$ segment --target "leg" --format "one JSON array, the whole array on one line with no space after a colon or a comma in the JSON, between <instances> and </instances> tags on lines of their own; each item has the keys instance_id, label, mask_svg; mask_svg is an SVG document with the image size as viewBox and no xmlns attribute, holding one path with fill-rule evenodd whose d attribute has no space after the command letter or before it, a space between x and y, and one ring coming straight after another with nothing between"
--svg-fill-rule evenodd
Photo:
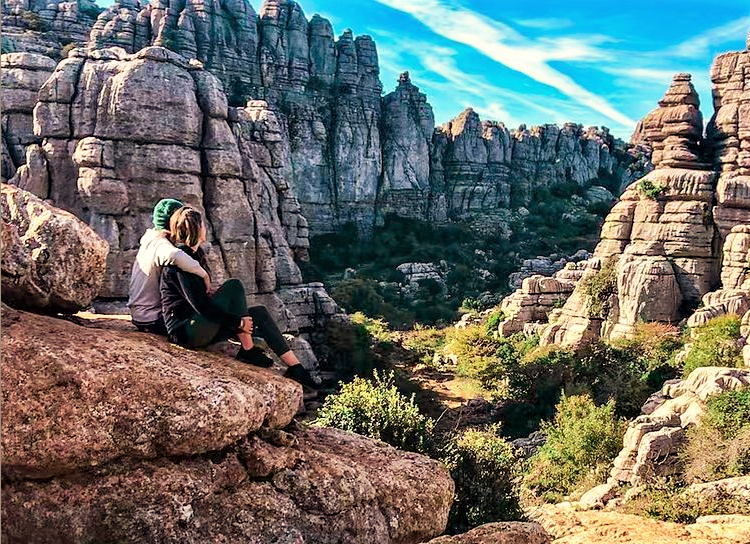
<instances>
[{"instance_id":1,"label":"leg","mask_svg":"<svg viewBox=\"0 0 750 544\"><path fill-rule=\"evenodd\" d=\"M197 313L182 329L180 336L183 341L179 342L187 347L201 347L237 336L237 332L207 319ZM233 279L225 282L211 297L213 302L228 312L240 316L245 315L245 306L246 302L244 288L239 280ZM252 340L251 335L248 341L246 337L244 341L240 338L244 346L249 345L248 349L252 347Z\"/></svg>"},{"instance_id":2,"label":"leg","mask_svg":"<svg viewBox=\"0 0 750 544\"><path fill-rule=\"evenodd\" d=\"M299 363L294 356L294 362L283 358L288 353L292 353L288 344L265 306L255 306L247 308L246 314L253 318L254 332L257 331L257 334L265 339L272 351L281 358L287 365Z\"/></svg>"}]
</instances>

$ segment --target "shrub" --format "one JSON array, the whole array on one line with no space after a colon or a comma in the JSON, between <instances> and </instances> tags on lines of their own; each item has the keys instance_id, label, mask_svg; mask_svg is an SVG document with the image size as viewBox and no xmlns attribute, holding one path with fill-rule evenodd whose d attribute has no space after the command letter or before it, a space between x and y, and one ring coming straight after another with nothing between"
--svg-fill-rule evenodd
<instances>
[{"instance_id":1,"label":"shrub","mask_svg":"<svg viewBox=\"0 0 750 544\"><path fill-rule=\"evenodd\" d=\"M462 533L469 529L488 522L518 520L523 517L519 502L516 478L519 459L512 446L498 436L496 428L492 427L485 431L469 429L448 439L441 449L441 459L449 470L456 485L454 501L449 514L449 530L454 533Z\"/></svg>"},{"instance_id":2,"label":"shrub","mask_svg":"<svg viewBox=\"0 0 750 544\"><path fill-rule=\"evenodd\" d=\"M547 441L529 461L529 470L524 479L525 485L544 500L556 500L574 491L579 484L593 472L598 476L600 481L606 480L606 468L622 447L625 423L615 416L614 402L610 401L605 405L597 407L591 397L587 395L579 396L564 396L557 406L554 421L550 423L542 423L542 432L547 435Z\"/></svg>"},{"instance_id":3,"label":"shrub","mask_svg":"<svg viewBox=\"0 0 750 544\"><path fill-rule=\"evenodd\" d=\"M667 187L657 183L656 184L649 180L645 178L640 180L637 185L637 189L639 193L648 199L654 200L664 193Z\"/></svg>"},{"instance_id":4,"label":"shrub","mask_svg":"<svg viewBox=\"0 0 750 544\"><path fill-rule=\"evenodd\" d=\"M750 387L740 390L728 391L708 399L707 408L699 425L688 430L687 443L679 454L685 467L685 479L689 482L703 482L750 474Z\"/></svg>"},{"instance_id":5,"label":"shrub","mask_svg":"<svg viewBox=\"0 0 750 544\"><path fill-rule=\"evenodd\" d=\"M431 445L430 438L434 422L420 413L413 396L409 400L399 392L393 383L394 377L392 371L387 377L381 377L375 370L372 381L357 377L351 382L343 385L339 393L327 397L315 421L316 425L333 427L381 440L403 450L425 453L429 451Z\"/></svg>"},{"instance_id":6,"label":"shrub","mask_svg":"<svg viewBox=\"0 0 750 544\"><path fill-rule=\"evenodd\" d=\"M615 294L617 289L616 259L609 259L601 265L600 270L583 280L583 289L585 294L590 298L589 309L589 316L595 318L605 318L609 310L609 299L611 295Z\"/></svg>"},{"instance_id":7,"label":"shrub","mask_svg":"<svg viewBox=\"0 0 750 544\"><path fill-rule=\"evenodd\" d=\"M428 366L432 366L436 353L445 346L446 338L446 334L444 330L438 329L417 324L409 337L404 344L407 349L415 352L419 356L422 363Z\"/></svg>"},{"instance_id":8,"label":"shrub","mask_svg":"<svg viewBox=\"0 0 750 544\"><path fill-rule=\"evenodd\" d=\"M742 346L739 341L741 320L737 315L724 315L712 319L703 325L695 329L691 347L684 361L683 368L683 376L687 377L695 368L710 366L743 367Z\"/></svg>"},{"instance_id":9,"label":"shrub","mask_svg":"<svg viewBox=\"0 0 750 544\"><path fill-rule=\"evenodd\" d=\"M97 19L99 15L105 10L95 4L83 4L79 2L79 11L83 14L93 19Z\"/></svg>"},{"instance_id":10,"label":"shrub","mask_svg":"<svg viewBox=\"0 0 750 544\"><path fill-rule=\"evenodd\" d=\"M378 341L379 343L388 345L391 344L391 333L386 322L381 319L367 317L366 315L361 312L356 312L350 316L350 318L352 323L363 326L370 337Z\"/></svg>"},{"instance_id":11,"label":"shrub","mask_svg":"<svg viewBox=\"0 0 750 544\"><path fill-rule=\"evenodd\" d=\"M497 308L490 313L485 322L485 329L488 334L492 334L496 333L498 329L498 325L505 319L504 313L501 309Z\"/></svg>"},{"instance_id":12,"label":"shrub","mask_svg":"<svg viewBox=\"0 0 750 544\"><path fill-rule=\"evenodd\" d=\"M60 55L62 59L67 58L70 52L77 47L77 45L74 41L70 43L66 44L62 49Z\"/></svg>"},{"instance_id":13,"label":"shrub","mask_svg":"<svg viewBox=\"0 0 750 544\"><path fill-rule=\"evenodd\" d=\"M15 52L17 49L16 43L12 40L4 36L0 36L0 54L3 54Z\"/></svg>"}]
</instances>

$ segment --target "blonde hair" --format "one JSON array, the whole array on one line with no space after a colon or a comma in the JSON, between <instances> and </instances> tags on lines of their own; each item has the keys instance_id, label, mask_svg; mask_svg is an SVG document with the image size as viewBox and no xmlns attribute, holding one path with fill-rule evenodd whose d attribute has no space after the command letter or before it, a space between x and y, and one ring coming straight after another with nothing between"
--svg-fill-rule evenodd
<instances>
[{"instance_id":1,"label":"blonde hair","mask_svg":"<svg viewBox=\"0 0 750 544\"><path fill-rule=\"evenodd\" d=\"M173 213L170 220L170 238L172 242L176 244L181 243L193 248L200 241L201 229L203 222L201 213L197 210L189 206L183 206Z\"/></svg>"}]
</instances>

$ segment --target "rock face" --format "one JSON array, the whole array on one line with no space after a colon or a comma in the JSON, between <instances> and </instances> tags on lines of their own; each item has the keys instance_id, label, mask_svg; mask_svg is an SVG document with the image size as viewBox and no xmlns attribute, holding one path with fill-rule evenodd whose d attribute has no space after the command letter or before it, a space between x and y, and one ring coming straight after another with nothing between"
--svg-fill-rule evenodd
<instances>
[{"instance_id":1,"label":"rock face","mask_svg":"<svg viewBox=\"0 0 750 544\"><path fill-rule=\"evenodd\" d=\"M301 400L301 386L269 371L236 362L221 355L180 349L153 335L88 328L58 319L19 312L4 306L2 336L2 495L2 541L43 543L98 540L188 542L228 540L234 542L422 542L443 532L455 489L447 471L435 460L397 450L382 443L330 429L302 428L290 423Z\"/></svg>"},{"instance_id":2,"label":"rock face","mask_svg":"<svg viewBox=\"0 0 750 544\"><path fill-rule=\"evenodd\" d=\"M610 475L614 480L637 485L650 477L672 475L677 469L677 457L678 449L684 439L686 427L697 423L705 410L705 402L709 396L750 385L750 369L743 369L712 367L703 367L695 370L684 380L676 380L666 383L661 391L646 403L648 413L637 418L629 424L624 440L624 446L614 462Z\"/></svg>"},{"instance_id":3,"label":"rock face","mask_svg":"<svg viewBox=\"0 0 750 544\"><path fill-rule=\"evenodd\" d=\"M294 258L305 258L308 244L308 226L287 183L289 148L277 118L264 101L251 101L243 108L229 108L218 80L210 73L159 47L149 47L132 56L117 48L95 51L86 57L78 51L58 65L50 79L42 86L34 113L35 132L43 139L39 169L30 163L26 166L31 178L48 172L48 187L39 186L39 194L84 219L110 246L105 280L100 297L127 297L128 281L141 234L150 226L153 203L166 196L179 198L204 212L210 229L210 259L215 281L234 276L242 280L249 295L270 307L286 330L300 328L285 310L283 298L293 300L303 321L311 321L310 315L334 313L335 305L320 287L301 286L301 275ZM311 290L318 303L303 308ZM160 104L155 117L152 104ZM294 292L301 287L307 294Z\"/></svg>"},{"instance_id":4,"label":"rock face","mask_svg":"<svg viewBox=\"0 0 750 544\"><path fill-rule=\"evenodd\" d=\"M16 307L39 312L50 313L60 312L73 313L88 306L99 291L104 278L108 245L87 225L71 214L48 205L33 195L16 187L2 184L2 285L3 301Z\"/></svg>"},{"instance_id":5,"label":"rock face","mask_svg":"<svg viewBox=\"0 0 750 544\"><path fill-rule=\"evenodd\" d=\"M742 191L742 176L737 177L738 164L721 162L720 156L707 151L710 140L701 140L702 117L698 108L699 100L687 74L677 74L657 109L647 115L639 125L635 138L654 148L652 159L655 169L625 191L606 219L601 232L601 239L594 252L593 268L609 262L614 270L616 287L607 303L605 315L591 315L586 286L583 282L563 309L563 318L546 330L542 342L576 346L599 337L614 338L629 335L639 321L677 322L688 315L701 299L721 282L727 282L726 293L703 301L709 305L700 315L715 313L713 306L731 298L734 312L743 308L737 297L738 263L744 239L740 231L729 234L732 227L748 222L750 218L741 207L722 197L722 179L728 179L724 171L732 171L736 191ZM750 86L750 74L746 74L741 63L735 62L730 67L739 71L733 77L725 73L725 78ZM719 100L717 112L707 127L707 133L717 142L717 124L721 122ZM732 142L731 138L714 144L708 149L717 149ZM749 56L745 51L734 56L735 61ZM750 114L750 109L738 115L744 121ZM722 259L727 269L720 274ZM721 66L723 56L715 61Z\"/></svg>"},{"instance_id":6,"label":"rock face","mask_svg":"<svg viewBox=\"0 0 750 544\"><path fill-rule=\"evenodd\" d=\"M2 0L0 11L2 22L3 43L12 51L34 53L59 58L63 47L69 44L81 47L86 45L90 31L101 9L91 0L58 1L54 0Z\"/></svg>"},{"instance_id":7,"label":"rock face","mask_svg":"<svg viewBox=\"0 0 750 544\"><path fill-rule=\"evenodd\" d=\"M11 53L0 56L0 87L2 87L2 166L0 174L3 184L14 176L18 167L28 161L33 163L38 160L39 150L35 145L27 149L30 144L39 143L39 139L34 136L32 112L37 101L37 94L39 90L55 69L56 61L46 56L34 53ZM28 183L27 179L18 183L23 187L24 182Z\"/></svg>"},{"instance_id":8,"label":"rock face","mask_svg":"<svg viewBox=\"0 0 750 544\"><path fill-rule=\"evenodd\" d=\"M350 221L366 234L388 214L431 221L444 221L448 218L480 217L480 229L497 232L497 209L531 202L533 193L567 181L585 187L606 183L616 193L633 178L625 169L635 161L606 131L569 124L561 128L549 125L511 132L500 123L483 122L469 109L435 132L434 117L425 96L411 82L407 72L401 75L396 90L382 98L376 44L367 36L354 37L348 29L336 40L330 22L316 15L308 21L300 5L290 0L266 0L258 11L257 24L251 7L244 3L210 4L202 0L188 4L168 1L144 6L133 0L113 4L97 21L88 44L94 49L118 45L131 54L148 45L160 45L199 61L220 80L232 106L243 105L247 99L264 99L276 114L290 150L290 185L314 233L334 232Z\"/></svg>"}]
</instances>

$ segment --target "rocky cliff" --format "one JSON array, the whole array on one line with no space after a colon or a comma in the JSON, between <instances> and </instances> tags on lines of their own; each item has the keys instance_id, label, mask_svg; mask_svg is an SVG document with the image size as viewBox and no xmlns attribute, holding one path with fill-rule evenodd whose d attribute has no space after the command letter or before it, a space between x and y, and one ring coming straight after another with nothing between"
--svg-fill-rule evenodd
<instances>
[{"instance_id":1,"label":"rocky cliff","mask_svg":"<svg viewBox=\"0 0 750 544\"><path fill-rule=\"evenodd\" d=\"M698 97L687 74L677 74L657 107L642 120L633 138L652 147L654 170L626 189L606 219L599 242L586 272L562 310L561 317L544 331L542 342L577 346L600 337L614 338L628 335L639 321L676 322L686 317L702 302L704 306L691 320L691 324L700 324L710 317L729 312L743 313L748 309L744 270L748 266L746 224L750 222L750 208L746 196L750 190L750 164L747 151L750 147L750 105L746 96L750 85L750 50L718 56L710 71L714 89L714 111L704 133ZM611 286L606 289L591 289L594 284Z\"/></svg>"},{"instance_id":2,"label":"rocky cliff","mask_svg":"<svg viewBox=\"0 0 750 544\"><path fill-rule=\"evenodd\" d=\"M434 222L486 215L492 223L501 207L528 205L540 190L571 181L583 186L604 185L616 193L643 169L607 131L570 124L560 128L553 125L510 131L500 123L482 122L470 109L436 131L431 106L406 73L402 75L395 90L382 98L376 44L367 36L354 37L347 29L336 40L330 22L316 15L308 21L300 5L290 0L265 0L257 15L245 2L221 4L166 2L144 5L131 0L112 5L97 21L91 33L90 48L121 46L131 54L148 45L161 45L204 64L222 83L232 105L243 105L247 99L264 99L275 112L290 147L290 184L313 231L317 234L338 230L345 223L354 222L362 232L369 232L387 213Z\"/></svg>"},{"instance_id":3,"label":"rocky cliff","mask_svg":"<svg viewBox=\"0 0 750 544\"><path fill-rule=\"evenodd\" d=\"M85 46L88 40L90 31L101 10L92 0L57 1L53 0L3 0L0 4L0 15L2 19L2 53L17 51L41 54L59 59L66 46Z\"/></svg>"},{"instance_id":4,"label":"rocky cliff","mask_svg":"<svg viewBox=\"0 0 750 544\"><path fill-rule=\"evenodd\" d=\"M262 101L248 102L244 108L229 108L218 78L162 47L149 47L132 56L117 48L96 50L87 55L80 50L71 53L40 88L34 112L34 131L39 143L31 145L27 154L36 158L20 168L12 182L82 217L109 245L107 272L100 297L126 297L130 272L141 234L150 224L150 209L158 199L168 195L180 198L205 212L211 231L210 261L217 281L229 276L242 279L249 294L269 306L281 320L283 329L307 328L318 315L331 315L336 307L320 285L304 285L294 258L304 258L308 243L308 226L287 183L289 148L273 111Z\"/></svg>"}]
</instances>

